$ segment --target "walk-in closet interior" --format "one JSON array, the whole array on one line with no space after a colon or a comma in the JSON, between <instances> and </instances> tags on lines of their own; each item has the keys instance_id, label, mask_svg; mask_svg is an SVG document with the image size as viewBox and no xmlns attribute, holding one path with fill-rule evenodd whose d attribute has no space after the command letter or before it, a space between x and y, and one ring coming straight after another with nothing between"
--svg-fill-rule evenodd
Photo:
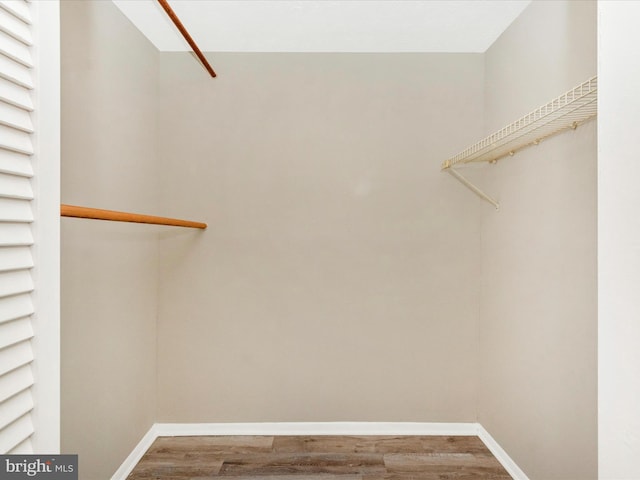
<instances>
[{"instance_id":1,"label":"walk-in closet interior","mask_svg":"<svg viewBox=\"0 0 640 480\"><path fill-rule=\"evenodd\" d=\"M206 230L64 218L61 223L62 451L78 453L83 480L109 479L154 423L367 422L480 423L531 480L597 479L597 415L596 122L594 118L496 161L465 164L457 170L499 204L498 210L440 167L447 159L596 75L596 1L587 0L532 1L485 52L337 53L205 52L219 76L213 80L188 52L160 52L111 1L61 1L62 142L61 201L66 204L154 214L207 222Z\"/></svg>"}]
</instances>

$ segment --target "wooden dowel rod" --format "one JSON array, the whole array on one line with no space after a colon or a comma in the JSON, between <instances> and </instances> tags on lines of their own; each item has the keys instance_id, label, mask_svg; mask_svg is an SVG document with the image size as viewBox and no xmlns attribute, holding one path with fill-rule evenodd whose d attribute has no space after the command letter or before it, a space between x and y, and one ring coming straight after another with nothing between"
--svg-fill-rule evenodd
<instances>
[{"instance_id":1,"label":"wooden dowel rod","mask_svg":"<svg viewBox=\"0 0 640 480\"><path fill-rule=\"evenodd\" d=\"M200 61L205 69L208 71L211 76L215 78L217 75L205 57L180 20L168 3L167 0L157 0L188 43L191 47L193 51Z\"/></svg>"},{"instance_id":2,"label":"wooden dowel rod","mask_svg":"<svg viewBox=\"0 0 640 480\"><path fill-rule=\"evenodd\" d=\"M99 209L77 206L61 204L61 216L102 220L139 223L162 225L204 229L208 227L206 223L196 222L178 219L154 216L123 212Z\"/></svg>"}]
</instances>

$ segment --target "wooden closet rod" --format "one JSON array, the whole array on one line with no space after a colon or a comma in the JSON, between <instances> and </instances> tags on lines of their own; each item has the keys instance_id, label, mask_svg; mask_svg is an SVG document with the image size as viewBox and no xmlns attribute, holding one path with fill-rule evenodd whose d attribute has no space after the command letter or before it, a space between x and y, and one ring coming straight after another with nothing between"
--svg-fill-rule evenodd
<instances>
[{"instance_id":1,"label":"wooden closet rod","mask_svg":"<svg viewBox=\"0 0 640 480\"><path fill-rule=\"evenodd\" d=\"M193 51L200 61L205 69L208 71L211 76L215 78L217 75L209 63L178 17L168 3L167 0L157 0L188 43L191 47Z\"/></svg>"},{"instance_id":2,"label":"wooden closet rod","mask_svg":"<svg viewBox=\"0 0 640 480\"><path fill-rule=\"evenodd\" d=\"M116 211L106 210L77 206L61 204L61 216L102 220L127 222L174 226L193 228L206 229L207 223L196 222L178 219L161 217Z\"/></svg>"}]
</instances>

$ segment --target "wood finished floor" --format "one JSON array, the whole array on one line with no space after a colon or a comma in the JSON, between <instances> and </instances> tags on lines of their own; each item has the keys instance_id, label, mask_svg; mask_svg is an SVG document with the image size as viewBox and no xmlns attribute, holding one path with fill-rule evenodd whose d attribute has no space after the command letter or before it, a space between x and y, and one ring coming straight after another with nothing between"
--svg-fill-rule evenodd
<instances>
[{"instance_id":1,"label":"wood finished floor","mask_svg":"<svg viewBox=\"0 0 640 480\"><path fill-rule=\"evenodd\" d=\"M220 478L231 480L247 480L259 478L267 480L468 480L505 480L512 479L478 437L474 436L195 436L191 437L158 437L126 480L200 480Z\"/></svg>"}]
</instances>

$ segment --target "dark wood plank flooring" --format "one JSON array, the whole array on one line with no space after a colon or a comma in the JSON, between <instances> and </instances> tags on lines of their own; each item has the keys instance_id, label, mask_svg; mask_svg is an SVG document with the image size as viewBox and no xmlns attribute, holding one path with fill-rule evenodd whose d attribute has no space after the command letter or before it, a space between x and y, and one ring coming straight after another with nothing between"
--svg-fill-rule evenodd
<instances>
[{"instance_id":1,"label":"dark wood plank flooring","mask_svg":"<svg viewBox=\"0 0 640 480\"><path fill-rule=\"evenodd\" d=\"M226 477L230 480L247 480L259 478L267 480L460 480L510 480L510 476L477 436L194 436L190 437L160 437L152 445L129 476L127 480L202 480Z\"/></svg>"}]
</instances>

